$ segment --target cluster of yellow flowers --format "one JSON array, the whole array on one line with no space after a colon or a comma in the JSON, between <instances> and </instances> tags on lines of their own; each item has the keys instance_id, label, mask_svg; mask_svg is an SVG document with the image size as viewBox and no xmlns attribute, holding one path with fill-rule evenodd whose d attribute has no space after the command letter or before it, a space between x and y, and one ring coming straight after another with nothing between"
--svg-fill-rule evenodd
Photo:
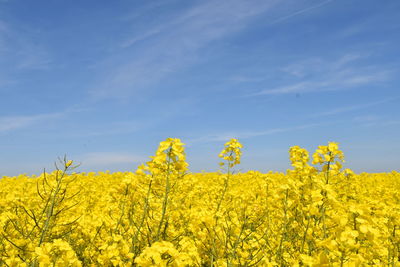
<instances>
[{"instance_id":1,"label":"cluster of yellow flowers","mask_svg":"<svg viewBox=\"0 0 400 267\"><path fill-rule=\"evenodd\" d=\"M228 141L219 156L225 161L222 165L227 167L227 172L203 173L188 173L184 145L179 139L167 138L160 146L149 162L140 166L136 172L98 173L74 173L74 162L63 158L55 171L37 176L4 177L0 179L0 266L366 266L370 265L400 266L400 174L396 172L371 174L367 173L355 174L350 170L341 168L344 158L337 143L320 146L313 155L311 164L308 150L295 146L289 149L289 157L293 168L285 173L262 173L255 171L236 173L231 170L240 162L242 145L235 139Z\"/></svg>"},{"instance_id":2,"label":"cluster of yellow flowers","mask_svg":"<svg viewBox=\"0 0 400 267\"><path fill-rule=\"evenodd\" d=\"M159 147L156 152L155 156L151 156L151 161L147 162L147 166L145 165L140 165L136 173L139 174L143 174L147 171L153 175L164 174L170 172L184 172L187 170L188 164L187 165L183 144L180 139L176 138L168 138L167 140L160 143Z\"/></svg>"},{"instance_id":3,"label":"cluster of yellow flowers","mask_svg":"<svg viewBox=\"0 0 400 267\"><path fill-rule=\"evenodd\" d=\"M227 161L228 168L231 168L236 165L241 163L240 162L241 154L242 154L241 150L243 147L241 143L239 143L237 139L231 139L231 140L225 143L224 149L220 152L219 157ZM220 166L224 166L225 164L226 163L222 162L221 161Z\"/></svg>"}]
</instances>

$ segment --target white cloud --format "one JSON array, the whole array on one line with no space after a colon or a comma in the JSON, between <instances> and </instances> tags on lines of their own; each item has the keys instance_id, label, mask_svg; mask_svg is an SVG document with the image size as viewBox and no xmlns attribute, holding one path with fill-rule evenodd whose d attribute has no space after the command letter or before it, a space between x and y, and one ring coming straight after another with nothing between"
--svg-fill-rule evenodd
<instances>
[{"instance_id":1,"label":"white cloud","mask_svg":"<svg viewBox=\"0 0 400 267\"><path fill-rule=\"evenodd\" d=\"M87 110L86 108L80 108L77 106L73 106L69 108L59 112L47 113L31 115L14 115L4 116L0 117L0 133L12 131L32 126L37 124L59 119L68 115L72 113L81 112Z\"/></svg>"},{"instance_id":2,"label":"white cloud","mask_svg":"<svg viewBox=\"0 0 400 267\"><path fill-rule=\"evenodd\" d=\"M221 133L207 135L196 138L188 139L187 142L188 146L198 143L215 142L222 142L227 141L232 138L245 139L260 136L271 135L286 132L296 131L299 130L315 127L322 125L322 123L315 123L313 124L309 124L301 125L293 127L281 128L275 128L269 129L262 131L236 131Z\"/></svg>"},{"instance_id":3,"label":"white cloud","mask_svg":"<svg viewBox=\"0 0 400 267\"><path fill-rule=\"evenodd\" d=\"M198 4L176 15L173 19L169 18L162 21L141 33L133 33L131 38L122 41L118 46L127 48L120 53L126 53L125 60L117 63L110 59L112 66L119 65L111 71L105 70L107 74L98 81L98 85L94 86L90 91L94 99L110 97L122 99L135 93L141 92L148 87L157 83L166 77L190 64L199 60L199 51L211 42L221 39L246 27L251 20L258 15L271 9L278 1L273 0L265 1L248 1L234 0L229 2L223 1L202 1ZM138 42L147 40L153 38L145 46L135 47ZM136 21L130 21L126 23L133 23Z\"/></svg>"},{"instance_id":4,"label":"white cloud","mask_svg":"<svg viewBox=\"0 0 400 267\"><path fill-rule=\"evenodd\" d=\"M43 122L49 120L58 118L64 115L66 113L50 113L46 114L42 114L26 116L6 116L0 117L0 133L2 132L6 132L19 129L21 128L25 128L33 125L37 123Z\"/></svg>"},{"instance_id":5,"label":"white cloud","mask_svg":"<svg viewBox=\"0 0 400 267\"><path fill-rule=\"evenodd\" d=\"M52 63L52 58L45 45L33 40L28 36L36 35L37 33L36 29L32 29L28 27L20 27L0 20L0 56L3 60L0 64L1 72L5 72L7 70L11 70L15 69L19 70L34 69L48 69Z\"/></svg>"},{"instance_id":6,"label":"white cloud","mask_svg":"<svg viewBox=\"0 0 400 267\"><path fill-rule=\"evenodd\" d=\"M138 132L152 126L159 121L153 120L155 121L120 121L110 122L93 125L79 125L79 132L75 129L71 129L63 131L63 134L68 137L74 138L79 137L88 137L103 136L118 135Z\"/></svg>"},{"instance_id":7,"label":"white cloud","mask_svg":"<svg viewBox=\"0 0 400 267\"><path fill-rule=\"evenodd\" d=\"M19 69L23 69L44 70L49 69L52 63L53 63L51 58L50 56L43 48L39 47L29 44L26 43L21 51L17 53L20 59L17 63L16 68Z\"/></svg>"},{"instance_id":8,"label":"white cloud","mask_svg":"<svg viewBox=\"0 0 400 267\"><path fill-rule=\"evenodd\" d=\"M357 60L365 58L357 54L347 54L335 60L323 59L319 58L306 60L281 68L282 71L296 77L296 79L299 81L277 87L265 89L250 95L250 96L269 95L278 95L292 93L304 93L330 91L339 91L359 87L363 85L375 84L381 82L387 81L391 78L393 71L374 65L361 65Z\"/></svg>"},{"instance_id":9,"label":"white cloud","mask_svg":"<svg viewBox=\"0 0 400 267\"><path fill-rule=\"evenodd\" d=\"M295 2L283 3L277 0L263 0L247 1L237 0L225 1L205 0L198 2L189 2L195 5L183 10L177 10L167 16L160 16L152 20L148 27L139 30L137 26L130 36L118 42L116 52L121 54L107 58L103 67L104 74L89 90L90 95L95 99L112 98L123 100L131 96L142 97L145 90L147 91L164 79L201 60L201 51L211 43L222 39L232 34L239 32L247 27L260 15L271 17L271 24L278 23L326 5L333 0L322 1L318 4L306 7L306 1L295 1L303 7L294 12L283 15L288 10L283 10L287 5L291 6ZM135 9L133 16L125 16L124 21L128 27L132 24L141 25L143 14L139 15ZM244 82L243 78L238 77L238 82ZM154 8L150 5L144 11Z\"/></svg>"},{"instance_id":10,"label":"white cloud","mask_svg":"<svg viewBox=\"0 0 400 267\"><path fill-rule=\"evenodd\" d=\"M228 78L227 80L231 82L242 83L251 83L260 82L266 79L265 77L248 76L244 75L235 75L233 76Z\"/></svg>"},{"instance_id":11,"label":"white cloud","mask_svg":"<svg viewBox=\"0 0 400 267\"><path fill-rule=\"evenodd\" d=\"M123 48L127 48L132 46L141 41L151 37L161 32L166 26L161 26L163 27L159 27L152 29L137 36L134 36L131 38L122 42L120 45Z\"/></svg>"},{"instance_id":12,"label":"white cloud","mask_svg":"<svg viewBox=\"0 0 400 267\"><path fill-rule=\"evenodd\" d=\"M334 0L326 0L328 1L324 1L316 5L311 6L297 11L287 15L281 17L273 21L272 24L279 23L287 20L291 18L302 14L310 11L314 9L319 8L326 5L327 4L333 1Z\"/></svg>"},{"instance_id":13,"label":"white cloud","mask_svg":"<svg viewBox=\"0 0 400 267\"><path fill-rule=\"evenodd\" d=\"M363 123L362 126L367 127L386 128L384 127L396 126L400 124L400 120L386 119L382 118L378 119L370 118L372 119L368 120L367 119L363 121L362 120L358 120L358 122Z\"/></svg>"},{"instance_id":14,"label":"white cloud","mask_svg":"<svg viewBox=\"0 0 400 267\"><path fill-rule=\"evenodd\" d=\"M378 101L366 103L352 105L350 106L340 107L327 111L321 112L317 112L310 116L311 117L317 117L334 115L342 113L344 113L357 110L367 109L367 108L383 104L399 99L398 97L393 97L395 98L391 98L383 99Z\"/></svg>"},{"instance_id":15,"label":"white cloud","mask_svg":"<svg viewBox=\"0 0 400 267\"><path fill-rule=\"evenodd\" d=\"M83 167L92 166L108 166L117 164L132 163L140 163L148 160L148 158L128 153L120 152L122 153L116 152L91 152L93 153L88 153L76 158L81 158L81 163Z\"/></svg>"},{"instance_id":16,"label":"white cloud","mask_svg":"<svg viewBox=\"0 0 400 267\"><path fill-rule=\"evenodd\" d=\"M370 122L377 121L380 117L376 115L365 115L363 116L357 116L353 118L354 121L359 122Z\"/></svg>"}]
</instances>

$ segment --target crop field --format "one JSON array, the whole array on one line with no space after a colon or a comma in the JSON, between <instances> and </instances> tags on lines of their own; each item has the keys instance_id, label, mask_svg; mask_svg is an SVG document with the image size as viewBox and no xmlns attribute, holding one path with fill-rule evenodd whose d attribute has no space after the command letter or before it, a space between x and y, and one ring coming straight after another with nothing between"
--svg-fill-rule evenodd
<instances>
[{"instance_id":1,"label":"crop field","mask_svg":"<svg viewBox=\"0 0 400 267\"><path fill-rule=\"evenodd\" d=\"M320 146L311 155L304 149L297 146L289 148L289 158L293 167L285 173L252 171L241 173L235 171L240 163L242 145L235 138L226 143L219 156L221 160L221 171L213 173L189 173L185 157L184 145L179 139L169 138L161 143L154 156L134 172L100 173L78 173L74 162L65 158L61 159L56 170L35 176L4 177L0 179L0 266L400 266L400 173L354 174L351 170L342 168L344 156L336 143L331 142L324 146Z\"/></svg>"}]
</instances>

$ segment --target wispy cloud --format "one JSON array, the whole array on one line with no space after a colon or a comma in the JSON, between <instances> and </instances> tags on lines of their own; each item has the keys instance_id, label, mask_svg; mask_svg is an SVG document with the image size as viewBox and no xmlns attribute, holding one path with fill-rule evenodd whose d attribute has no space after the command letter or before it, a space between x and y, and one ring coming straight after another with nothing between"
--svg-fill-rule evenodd
<instances>
[{"instance_id":1,"label":"wispy cloud","mask_svg":"<svg viewBox=\"0 0 400 267\"><path fill-rule=\"evenodd\" d=\"M73 138L87 137L106 136L129 134L144 130L152 126L157 122L153 121L151 122L145 121L146 122L140 121L118 121L116 122L110 122L102 124L97 124L93 126L85 125L79 125L79 131L72 129L63 131L63 135Z\"/></svg>"},{"instance_id":2,"label":"wispy cloud","mask_svg":"<svg viewBox=\"0 0 400 267\"><path fill-rule=\"evenodd\" d=\"M81 108L74 106L59 112L48 113L29 115L14 115L4 116L0 117L0 133L13 131L16 130L32 126L41 123L47 122L61 118L67 116L72 113L81 112L88 109L84 108Z\"/></svg>"},{"instance_id":3,"label":"wispy cloud","mask_svg":"<svg viewBox=\"0 0 400 267\"><path fill-rule=\"evenodd\" d=\"M320 57L316 57L310 58L296 62L290 64L279 69L284 73L289 74L297 78L302 78L309 77L318 73L327 73L331 72L340 71L350 64L355 63L359 60L368 56L369 55L364 54L354 53L345 54L337 59L329 60L331 59L324 59Z\"/></svg>"},{"instance_id":4,"label":"wispy cloud","mask_svg":"<svg viewBox=\"0 0 400 267\"><path fill-rule=\"evenodd\" d=\"M376 106L380 105L400 99L397 97L393 97L395 98L391 98L383 99L378 101L366 103L358 104L349 106L341 107L336 108L328 111L321 112L317 112L310 116L311 117L317 117L335 115L348 112L365 109L375 106Z\"/></svg>"},{"instance_id":5,"label":"wispy cloud","mask_svg":"<svg viewBox=\"0 0 400 267\"><path fill-rule=\"evenodd\" d=\"M214 134L203 136L196 138L188 139L187 142L188 146L198 143L215 142L221 142L226 141L232 138L246 139L261 136L271 135L286 132L290 132L319 126L327 123L315 123L311 124L306 124L293 127L281 128L275 128L269 129L262 131L237 131Z\"/></svg>"},{"instance_id":6,"label":"wispy cloud","mask_svg":"<svg viewBox=\"0 0 400 267\"><path fill-rule=\"evenodd\" d=\"M362 123L361 125L365 127L385 127L396 126L400 124L400 120L392 119L379 118L379 119L373 117L372 116L370 120L365 119L364 121L360 120L357 120L357 122Z\"/></svg>"},{"instance_id":7,"label":"wispy cloud","mask_svg":"<svg viewBox=\"0 0 400 267\"><path fill-rule=\"evenodd\" d=\"M372 122L378 120L380 117L376 115L366 115L362 116L357 116L352 119L356 122L363 122L361 123L368 122Z\"/></svg>"},{"instance_id":8,"label":"wispy cloud","mask_svg":"<svg viewBox=\"0 0 400 267\"><path fill-rule=\"evenodd\" d=\"M16 63L16 68L22 70L26 69L35 70L45 70L50 69L51 66L53 62L49 54L42 48L35 45L25 43L23 49L17 53L17 56L21 59Z\"/></svg>"},{"instance_id":9,"label":"wispy cloud","mask_svg":"<svg viewBox=\"0 0 400 267\"><path fill-rule=\"evenodd\" d=\"M30 115L24 116L6 116L0 117L0 133L19 129L28 127L34 125L34 124L58 118L66 114L64 113L51 113L47 114Z\"/></svg>"},{"instance_id":10,"label":"wispy cloud","mask_svg":"<svg viewBox=\"0 0 400 267\"><path fill-rule=\"evenodd\" d=\"M105 167L117 164L130 163L138 163L146 161L148 159L145 157L133 154L121 152L91 152L93 153L88 153L76 158L81 161L82 167L87 167L87 166L91 167L98 166Z\"/></svg>"},{"instance_id":11,"label":"wispy cloud","mask_svg":"<svg viewBox=\"0 0 400 267\"><path fill-rule=\"evenodd\" d=\"M273 21L271 24L274 24L282 22L291 18L302 14L321 7L324 6L333 1L334 0L327 0L315 5L304 8L287 15L281 17Z\"/></svg>"},{"instance_id":12,"label":"wispy cloud","mask_svg":"<svg viewBox=\"0 0 400 267\"><path fill-rule=\"evenodd\" d=\"M126 62L118 62L119 67L115 68L90 90L91 94L94 98L112 97L123 98L139 92L152 85L156 84L164 78L178 71L189 64L200 60L199 51L212 42L223 38L246 27L250 21L258 15L271 9L278 1L260 1L250 2L238 0L228 1L202 1L178 14L172 19L161 21L146 31L139 34L135 33L132 37L122 41L120 47L130 48L121 52L126 54ZM136 49L135 45L140 41L147 41L152 38L146 45Z\"/></svg>"},{"instance_id":13,"label":"wispy cloud","mask_svg":"<svg viewBox=\"0 0 400 267\"><path fill-rule=\"evenodd\" d=\"M319 58L300 62L282 68L283 71L295 77L299 81L283 85L279 87L264 89L249 96L270 95L277 95L293 93L304 93L330 91L338 91L386 81L390 80L391 76L394 71L374 65L364 66L357 62L364 57L357 54L349 54L341 57L336 60L323 59Z\"/></svg>"},{"instance_id":14,"label":"wispy cloud","mask_svg":"<svg viewBox=\"0 0 400 267\"><path fill-rule=\"evenodd\" d=\"M266 79L265 77L257 77L253 75L254 76L244 75L236 75L229 77L227 80L231 82L242 83L253 83L260 82Z\"/></svg>"},{"instance_id":15,"label":"wispy cloud","mask_svg":"<svg viewBox=\"0 0 400 267\"><path fill-rule=\"evenodd\" d=\"M4 64L2 72L5 70L38 70L49 69L52 64L52 58L44 44L38 42L29 37L36 34L36 30L25 27L18 27L15 25L0 20L0 57L2 58L2 62L0 62L0 68Z\"/></svg>"},{"instance_id":16,"label":"wispy cloud","mask_svg":"<svg viewBox=\"0 0 400 267\"><path fill-rule=\"evenodd\" d=\"M272 24L278 23L329 4L332 0L323 1L318 4L306 7L289 14L282 14L281 3L275 0L261 1L257 0L252 2L237 0L228 1L230 2L206 0L197 3L189 8L179 11L172 17L163 18L144 30L133 32L132 36L119 42L118 47L123 48L119 53L123 53L126 60L115 62L111 59L113 65L117 65L119 67L104 70L104 74L96 84L89 89L90 95L95 99L110 98L125 99L131 96L142 97L144 90L151 90L151 86L156 85L165 78L176 74L185 67L201 60L201 51L210 44L245 29L260 15L267 15L275 18L277 13L279 18L272 20ZM242 77L234 77L234 82L254 82L261 81L257 78L250 79ZM125 19L126 23L135 23L136 15L129 19ZM304 6L304 1L299 2Z\"/></svg>"},{"instance_id":17,"label":"wispy cloud","mask_svg":"<svg viewBox=\"0 0 400 267\"><path fill-rule=\"evenodd\" d=\"M143 34L136 36L134 36L131 38L122 42L120 45L122 48L126 48L130 47L143 40L145 40L151 37L160 33L161 33L162 30L167 27L165 24L164 26L160 26L152 29L143 33Z\"/></svg>"}]
</instances>

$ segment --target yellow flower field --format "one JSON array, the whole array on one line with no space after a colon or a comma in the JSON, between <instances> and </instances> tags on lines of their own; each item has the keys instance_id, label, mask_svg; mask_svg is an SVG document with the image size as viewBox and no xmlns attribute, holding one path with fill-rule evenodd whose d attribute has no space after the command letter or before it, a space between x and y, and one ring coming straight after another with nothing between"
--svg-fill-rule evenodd
<instances>
[{"instance_id":1,"label":"yellow flower field","mask_svg":"<svg viewBox=\"0 0 400 267\"><path fill-rule=\"evenodd\" d=\"M358 174L342 169L343 155L336 143L320 146L310 159L308 151L296 146L289 149L289 157L293 168L286 173L234 172L240 162L242 145L235 138L226 143L221 153L221 171L214 173L188 173L183 143L178 139L169 138L164 141L149 162L139 167L136 172L100 173L75 173L75 163L64 158L59 164L57 170L37 176L3 177L0 181L0 266L370 266L400 266L400 174L396 172L373 174L364 173Z\"/></svg>"}]
</instances>

